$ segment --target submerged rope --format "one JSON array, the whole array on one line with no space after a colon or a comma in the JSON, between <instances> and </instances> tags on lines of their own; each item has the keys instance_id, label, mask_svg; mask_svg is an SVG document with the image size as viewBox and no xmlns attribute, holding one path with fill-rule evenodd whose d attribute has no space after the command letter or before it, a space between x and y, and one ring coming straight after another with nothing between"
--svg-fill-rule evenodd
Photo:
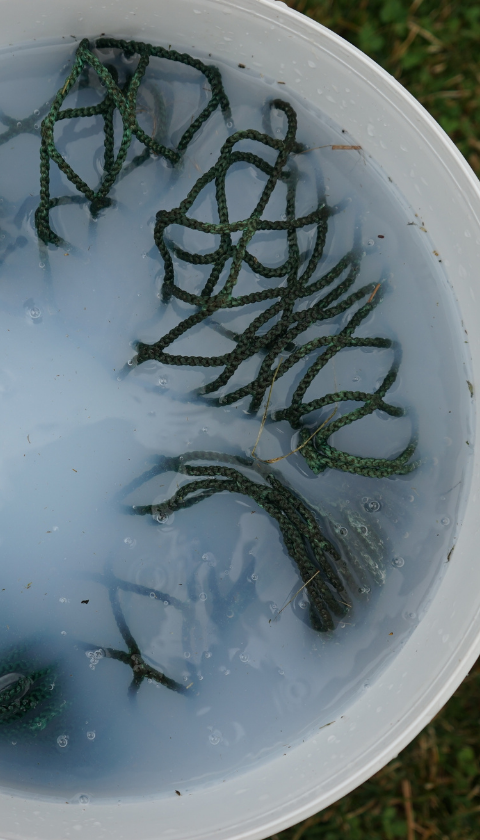
<instances>
[{"instance_id":1,"label":"submerged rope","mask_svg":"<svg viewBox=\"0 0 480 840\"><path fill-rule=\"evenodd\" d=\"M27 117L23 118L19 120L8 115L0 109L0 124L6 125L6 131L0 132L0 146L21 134L27 133L35 135L40 135L40 119L42 115L51 105L51 101L49 101L42 106Z\"/></svg>"},{"instance_id":2,"label":"submerged rope","mask_svg":"<svg viewBox=\"0 0 480 840\"><path fill-rule=\"evenodd\" d=\"M179 488L171 498L159 504L136 506L128 510L136 515L150 515L161 522L173 512L186 509L221 492L238 493L249 497L277 521L287 550L296 565L309 596L312 623L316 630L326 631L334 628L333 616L344 616L348 610L347 595L341 573L345 571L342 559L336 548L323 534L313 510L291 490L270 470L259 470L253 459L233 457L214 452L191 452L177 458L162 458L160 463L135 483L136 487L154 475L173 470L194 479ZM225 465L225 462L254 469L261 478L261 482L249 478L238 469ZM215 462L207 465L197 465L191 461L208 460Z\"/></svg>"},{"instance_id":3,"label":"submerged rope","mask_svg":"<svg viewBox=\"0 0 480 840\"><path fill-rule=\"evenodd\" d=\"M133 674L132 681L129 687L129 694L133 696L137 693L144 679L151 680L177 692L184 693L186 689L183 685L168 677L162 672L147 663L143 657L139 647L128 626L122 610L119 595L119 588L129 589L140 594L149 594L151 590L121 581L115 577L111 572L103 576L92 577L107 586L113 614L119 631L127 647L127 652L114 648L93 646L97 652L101 650L101 655L122 662L132 669ZM92 646L80 641L81 646L86 650L90 650Z\"/></svg>"},{"instance_id":4,"label":"submerged rope","mask_svg":"<svg viewBox=\"0 0 480 840\"><path fill-rule=\"evenodd\" d=\"M24 645L13 649L3 656L0 663L0 736L13 737L36 736L46 728L51 721L59 716L67 707L67 702L63 699L58 681L58 669L56 665L41 666L35 656L29 655L28 648Z\"/></svg>"},{"instance_id":5,"label":"submerged rope","mask_svg":"<svg viewBox=\"0 0 480 840\"><path fill-rule=\"evenodd\" d=\"M396 378L399 364L396 360L375 393L356 391L333 392L305 402L305 394L323 368L343 349L362 347L392 349L392 341L381 337L357 337L354 332L380 302L379 284L369 283L351 292L360 270L360 255L354 250L344 255L324 276L315 276L324 251L329 217L333 211L323 203L303 217L295 217L296 185L295 154L304 151L296 139L297 117L292 106L277 98L270 105L285 114L287 127L283 140L255 130L237 131L225 141L215 164L199 178L177 209L158 211L154 237L164 263L163 299L174 297L194 307L194 311L154 344L138 343L134 365L151 359L170 365L223 368L220 374L203 388L204 394L213 394L228 385L244 362L257 358L257 373L251 381L216 398L219 404L229 405L249 395L251 413L258 411L274 376L277 380L302 362L308 365L286 408L272 413L271 420L287 420L294 429L300 429L300 451L314 474L329 467L375 478L408 473L417 465L409 461L416 448L415 439L395 458L363 458L338 450L327 441L337 430L378 410L399 418L405 411L383 400ZM109 191L120 174L134 136L145 145L145 154L138 156L139 163L152 152L176 163L194 135L217 107L227 112L229 105L218 68L206 65L191 56L143 43L102 37L96 41L96 49L121 49L128 57L140 56L135 71L121 89L115 67L101 63L85 38L79 45L71 72L42 123L40 204L35 215L38 234L45 242L59 243L60 239L49 227L49 210L65 199L50 197L50 159L91 203L92 214L109 204ZM198 69L209 81L212 93L210 101L185 132L174 151L143 132L137 120L137 94L151 57L166 58ZM97 191L91 189L72 169L55 147L53 131L58 120L101 115L104 122L104 175ZM229 334L236 344L231 351L215 356L167 353L170 345L211 318L216 312L262 306L260 313L255 312L242 335ZM229 221L226 180L233 165L245 163L267 176L261 195L248 219ZM98 105L60 110L64 100L84 70L91 66L107 91ZM248 249L257 232L286 232L288 255L282 266L272 267L262 263ZM170 244L165 233L171 225L213 236L219 241L216 249L202 255ZM177 284L173 257L188 264L212 266L208 277L199 295ZM337 417L334 422L312 429L304 424L307 414L344 402L359 402L363 405ZM218 222L204 222L187 215L207 185L214 185ZM298 342L309 329L351 310L349 323L337 333ZM281 220L273 221L263 218L268 203L279 181L286 185L286 213ZM235 293L243 267L262 278L276 280L275 285L245 294ZM312 250L308 259L300 252L298 231L313 226L315 230ZM256 153L236 147L246 140L277 154L273 163ZM123 133L119 151L115 157L113 122L115 110L121 115Z\"/></svg>"},{"instance_id":6,"label":"submerged rope","mask_svg":"<svg viewBox=\"0 0 480 840\"><path fill-rule=\"evenodd\" d=\"M301 218L295 218L296 178L291 156L303 149L296 140L297 119L293 107L281 100L274 100L270 105L285 113L287 129L283 140L251 130L235 132L222 146L218 160L195 184L177 209L158 211L154 238L164 262L163 299L176 298L195 307L193 312L153 344L138 342L136 355L130 364L140 364L150 359L169 365L213 368L222 367L222 372L202 389L205 394L217 392L229 383L244 361L257 357L257 374L248 384L235 388L217 399L218 404L229 405L249 395L251 413L258 411L273 378L277 381L296 365L306 361L308 366L294 392L289 407L273 413L272 420L287 420L294 429L301 428L301 444L312 435L312 430L302 425L304 416L319 409L345 402L363 402L362 406L344 414L321 431L300 451L315 474L329 467L369 476L382 477L410 472L417 464L408 462L417 446L414 440L394 459L362 458L337 450L326 441L335 431L379 409L398 418L405 411L384 401L385 394L395 381L398 369L398 357L375 393L343 391L328 394L308 402L304 402L306 392L325 365L345 348L393 348L391 339L379 337L356 337L354 332L380 302L379 284L369 283L351 292L360 270L360 255L354 251L347 253L332 269L318 278L314 277L323 255L331 211L322 201L316 210ZM217 312L267 303L259 314L254 314L249 325L241 335L229 334L236 344L232 350L217 356L174 354L167 350L176 341L210 319ZM226 195L226 180L231 167L239 163L246 163L268 176L261 195L251 215L246 219L230 223ZM247 248L259 231L286 231L288 256L283 265L273 268L261 263ZM167 241L166 232L171 225L212 235L218 239L218 248L205 254L192 253ZM188 264L212 266L203 289L198 295L181 287L175 280L174 257ZM199 221L188 214L201 192L210 183L214 184L219 222L214 223ZM286 212L284 220L272 221L262 218L269 200L279 180L286 184ZM298 344L300 337L313 327L349 311L351 316L347 325L336 334L323 335ZM277 280L276 284L260 291L239 295L234 292L244 267L262 277ZM236 149L237 144L248 139L278 153L273 164L256 154ZM311 255L306 262L300 251L297 232L313 224L315 231ZM241 234L234 245L233 234Z\"/></svg>"},{"instance_id":7,"label":"submerged rope","mask_svg":"<svg viewBox=\"0 0 480 840\"><path fill-rule=\"evenodd\" d=\"M117 70L112 66L103 64L91 50L88 39L83 39L78 47L72 69L63 86L56 95L48 113L41 124L40 177L40 203L35 215L35 222L39 237L46 243L60 244L60 237L51 229L49 219L50 210L59 204L59 198L50 198L50 161L54 161L68 179L91 203L91 212L95 214L110 203L108 195L122 169L133 138L137 138L145 147L145 154L141 157L143 161L151 152L165 158L174 164L179 161L182 153L213 111L220 107L225 113L230 109L218 68L207 65L189 55L139 42L101 38L96 41L96 49L121 49L128 57L139 56L137 67L123 87L119 87ZM208 104L186 130L179 141L177 149L170 149L153 137L149 137L140 126L137 119L137 98L140 85L152 57L164 58L196 69L205 76L211 86L211 97ZM56 148L54 137L54 127L59 120L98 116L104 120L104 174L96 190L92 189L72 168ZM100 104L84 107L61 109L62 104L84 70L90 67L95 71L100 82L107 91ZM117 110L122 120L122 135L119 150L115 156L114 115Z\"/></svg>"},{"instance_id":8,"label":"submerged rope","mask_svg":"<svg viewBox=\"0 0 480 840\"><path fill-rule=\"evenodd\" d=\"M298 365L304 369L287 406L270 414L271 421L286 421L301 434L299 450L314 474L332 468L375 478L408 473L418 465L411 461L416 445L414 438L396 458L357 457L334 447L328 441L336 431L378 410L399 418L405 410L386 401L386 394L397 378L400 351L388 337L359 337L356 332L382 299L381 284L370 282L356 289L361 263L361 251L355 246L322 275L321 268L331 215L336 211L321 200L308 214L296 216L298 176L294 156L306 150L297 140L297 115L290 104L277 98L269 105L285 115L286 127L283 139L253 129L236 131L223 143L216 163L198 179L178 207L157 212L154 238L164 264L163 302L174 298L194 310L153 344L138 342L131 366L151 360L170 365L223 369L202 390L218 404L229 405L248 396L250 412L257 413L273 384ZM121 50L128 57L139 56L135 71L121 87L115 67L101 63L85 38L79 45L72 70L42 123L40 204L35 215L38 236L46 243L61 242L49 223L50 210L66 199L50 197L50 161L54 162L90 204L93 215L110 203L109 192L116 181L154 152L174 164L207 119L219 107L227 113L229 105L218 69L179 52L138 42L102 38L96 41L96 49ZM323 535L313 510L257 459L233 459L217 453L189 453L177 459L165 458L152 474L172 468L190 478L165 503L135 507L133 513L162 519L173 511L185 509L223 491L248 496L278 522L286 548L296 565L309 595L313 627L325 631L334 628L334 616L343 616L349 608L345 581L351 575L335 546ZM137 121L138 92L152 56L179 62L200 71L211 84L211 100L182 136L176 149L167 148L156 136L148 137ZM373 348L393 350L394 361L375 392L343 390L306 398L321 371L342 349ZM54 145L54 125L62 119L101 116L104 124L104 175L94 191L70 167ZM120 582L110 579L109 592L114 618L128 650L104 649L107 656L125 663L134 671L130 691L136 693L145 676L179 692L183 687L146 663L126 623L119 598ZM231 222L227 198L227 179L238 164L250 166L264 186L249 217ZM211 356L172 352L172 345L208 323L233 341L234 347L227 352ZM83 72L91 67L106 90L98 105L60 110L64 101ZM279 267L261 262L252 252L257 234L285 233L288 256ZM192 252L171 242L169 233L171 226L212 237L212 249L204 253ZM199 293L183 287L177 276L177 263L205 267L206 277ZM209 187L213 188L217 221L209 222L193 217L194 204ZM229 333L212 316L227 313L250 313L249 323L241 334ZM277 185L284 185L286 213L275 221L264 217ZM330 422L317 422L317 430L307 427L308 415L344 404L348 409ZM329 335L312 335L312 328L334 323L344 313L348 322ZM125 166L126 157L134 137L144 145L144 152ZM273 283L251 291L242 291L242 283L252 277ZM246 385L234 381L244 361L254 371ZM119 150L115 155L114 116L117 111L123 124ZM307 253L301 251L300 235L307 232L311 242ZM261 480L251 480L241 468L254 469ZM161 97L152 91L160 111L162 107ZM199 460L214 462L207 464L190 463Z\"/></svg>"}]
</instances>

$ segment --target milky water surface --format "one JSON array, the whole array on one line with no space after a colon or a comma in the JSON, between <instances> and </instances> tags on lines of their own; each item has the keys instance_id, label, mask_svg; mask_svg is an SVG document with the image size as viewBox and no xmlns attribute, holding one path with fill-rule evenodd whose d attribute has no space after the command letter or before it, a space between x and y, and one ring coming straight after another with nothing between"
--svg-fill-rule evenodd
<instances>
[{"instance_id":1,"label":"milky water surface","mask_svg":"<svg viewBox=\"0 0 480 840\"><path fill-rule=\"evenodd\" d=\"M0 477L1 599L0 644L4 651L24 642L43 661L56 661L69 709L50 725L48 739L32 745L6 739L0 759L0 783L7 789L70 799L175 794L246 771L252 764L272 758L341 714L408 637L429 601L455 540L471 444L471 413L464 339L454 302L428 234L380 170L361 151L333 151L330 145L356 142L274 81L220 63L232 114L214 113L187 150L178 168L153 157L130 173L112 190L113 204L93 220L85 203L67 204L51 212L52 225L65 241L59 248L38 244L32 217L37 206L41 108L63 84L76 45L64 42L18 49L0 56L0 109L20 122L39 109L37 125L0 146L0 329L3 339L0 361L1 463ZM220 408L194 395L216 372L149 363L127 370L137 340L153 342L191 311L184 303L161 303L162 261L152 239L156 211L177 206L202 172L210 166L227 134L244 127L284 136L284 117L264 106L280 93L299 111L298 139L312 152L298 155L297 215L310 211L321 194L337 212L331 219L321 271L327 270L356 243L365 252L358 284L383 282L384 300L355 333L390 337L402 347L401 373L386 399L407 409L405 417L393 418L379 412L339 431L330 443L363 456L394 457L417 435L420 466L410 475L378 481L331 470L314 477L299 452L277 464L278 474L316 509L326 532L350 561L378 564L377 582L368 573L349 594L353 609L329 635L312 631L301 581L274 521L246 496L219 494L162 522L131 515L132 507L166 500L185 479L172 472L148 477L159 456L206 449L239 456L252 452L262 416L247 414L248 401ZM151 90L156 84L164 92L168 119L165 140L172 146L210 98L205 79L189 69L152 61L141 105L146 130L153 125ZM119 600L129 627L146 661L186 687L183 695L146 680L133 700L127 693L133 672L122 662L100 655L105 648L126 649L113 615L107 582L111 574L139 589L119 588ZM342 351L317 380L317 393L346 389L374 390L388 371L394 351L368 348ZM54 135L67 161L93 185L102 172L101 124L92 118L79 125L65 120ZM228 193L232 217L245 215L265 181L249 166L232 173ZM285 422L266 424L257 451L261 458L277 458L298 446L298 435ZM231 341L209 324L174 349L206 355L231 349ZM273 233L254 242L258 257L277 265L286 257L285 237ZM273 388L271 408L284 406L296 382L296 372ZM179 280L194 291L201 285L203 269L177 264ZM74 190L52 165L52 195L74 195ZM214 219L209 191L196 204L197 218ZM223 326L241 332L246 318L238 314L223 319ZM268 210L279 218L285 198L279 187ZM176 232L179 245L204 248L204 241ZM302 234L306 251L313 241L311 228ZM66 103L86 102L83 90ZM347 324L348 312L334 321L336 327Z\"/></svg>"}]
</instances>

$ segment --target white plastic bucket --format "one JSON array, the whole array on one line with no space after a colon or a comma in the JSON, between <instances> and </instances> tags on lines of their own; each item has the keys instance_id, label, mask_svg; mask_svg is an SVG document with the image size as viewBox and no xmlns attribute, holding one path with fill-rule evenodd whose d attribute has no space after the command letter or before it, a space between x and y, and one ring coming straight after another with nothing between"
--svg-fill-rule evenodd
<instances>
[{"instance_id":1,"label":"white plastic bucket","mask_svg":"<svg viewBox=\"0 0 480 840\"><path fill-rule=\"evenodd\" d=\"M170 44L194 54L196 49L243 63L245 58L271 77L285 79L295 66L298 71L290 81L303 96L343 126L386 171L427 226L433 243L440 247L445 268L458 303L469 338L475 384L480 366L480 305L475 287L480 259L480 188L474 173L439 126L397 82L352 46L312 21L271 0L114 0L78 4L72 0L0 0L0 46L54 37L109 35ZM61 840L83 836L93 840L116 840L265 838L313 814L348 793L392 759L423 728L451 696L480 652L480 565L477 560L479 531L477 501L480 489L479 455L475 456L472 485L458 542L440 586L409 640L366 693L361 694L342 719L299 746L236 779L227 780L190 795L140 803L69 805L0 794L0 833L4 840Z\"/></svg>"}]
</instances>

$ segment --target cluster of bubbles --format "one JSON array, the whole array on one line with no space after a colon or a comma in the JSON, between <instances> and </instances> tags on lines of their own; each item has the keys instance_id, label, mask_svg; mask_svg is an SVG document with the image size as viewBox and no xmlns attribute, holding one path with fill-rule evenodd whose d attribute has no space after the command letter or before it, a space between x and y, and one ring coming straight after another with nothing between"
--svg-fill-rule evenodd
<instances>
[{"instance_id":1,"label":"cluster of bubbles","mask_svg":"<svg viewBox=\"0 0 480 840\"><path fill-rule=\"evenodd\" d=\"M105 657L105 651L99 647L98 649L84 652L86 656L90 661L89 668L95 671L95 667L101 659Z\"/></svg>"},{"instance_id":2,"label":"cluster of bubbles","mask_svg":"<svg viewBox=\"0 0 480 840\"><path fill-rule=\"evenodd\" d=\"M217 745L221 742L222 738L222 733L218 730L214 730L209 734L208 739L211 745Z\"/></svg>"}]
</instances>

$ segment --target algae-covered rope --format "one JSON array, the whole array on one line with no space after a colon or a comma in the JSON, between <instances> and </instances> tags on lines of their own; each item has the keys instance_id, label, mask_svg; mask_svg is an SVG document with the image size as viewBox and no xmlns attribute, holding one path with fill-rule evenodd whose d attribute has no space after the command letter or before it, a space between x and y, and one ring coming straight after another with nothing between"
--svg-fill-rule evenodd
<instances>
[{"instance_id":1,"label":"algae-covered rope","mask_svg":"<svg viewBox=\"0 0 480 840\"><path fill-rule=\"evenodd\" d=\"M147 151L164 157L172 163L177 163L188 144L213 111L219 107L227 113L229 106L218 69L182 53L138 42L101 38L96 41L97 49L121 49L129 56L138 55L139 59L135 70L123 87L119 86L115 68L103 64L92 51L88 39L83 39L78 47L72 69L63 86L56 95L48 113L41 124L40 177L40 203L35 215L35 222L39 237L46 243L59 244L61 238L50 228L49 211L59 203L59 198L50 198L50 161L54 161L68 179L91 203L91 210L94 214L109 204L108 194L119 175L134 137L144 144ZM137 101L138 91L151 57L165 58L197 69L209 80L212 94L209 103L191 124L180 139L177 149L168 148L153 137L149 137L140 126L137 119ZM97 189L92 189L72 168L56 148L54 137L54 126L59 120L98 116L104 120L104 174ZM96 105L61 110L62 104L84 70L89 67L93 68L106 91L103 101ZM119 112L122 123L122 134L120 146L116 156L114 146L114 112Z\"/></svg>"}]
</instances>

